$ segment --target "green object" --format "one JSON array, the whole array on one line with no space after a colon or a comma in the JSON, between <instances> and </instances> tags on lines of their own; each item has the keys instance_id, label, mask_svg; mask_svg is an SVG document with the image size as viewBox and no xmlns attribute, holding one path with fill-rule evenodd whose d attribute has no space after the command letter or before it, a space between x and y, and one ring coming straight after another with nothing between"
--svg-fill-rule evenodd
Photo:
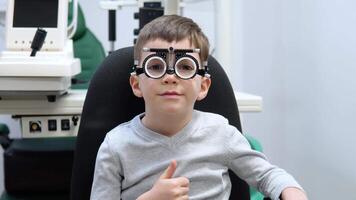
<instances>
[{"instance_id":1,"label":"green object","mask_svg":"<svg viewBox=\"0 0 356 200\"><path fill-rule=\"evenodd\" d=\"M261 152L263 152L262 146L258 140L249 135L244 134L245 137L248 141L252 149ZM250 187L250 199L253 200L263 200L264 198L264 196L253 187Z\"/></svg>"},{"instance_id":2,"label":"green object","mask_svg":"<svg viewBox=\"0 0 356 200\"><path fill-rule=\"evenodd\" d=\"M248 141L252 149L260 152L263 152L263 150L262 146L258 140L253 137L249 135L244 134L245 137Z\"/></svg>"},{"instance_id":3,"label":"green object","mask_svg":"<svg viewBox=\"0 0 356 200\"><path fill-rule=\"evenodd\" d=\"M87 89L89 85L91 77L92 77L100 63L102 62L105 57L105 52L98 40L91 31L87 30L83 37L79 39L74 42L74 57L80 58L82 67L81 69L82 71L81 73L75 76L75 81L76 79L78 83L72 84L72 89ZM87 42L91 40L93 42Z\"/></svg>"},{"instance_id":4,"label":"green object","mask_svg":"<svg viewBox=\"0 0 356 200\"><path fill-rule=\"evenodd\" d=\"M263 200L265 197L259 192L254 188L252 187L250 187L250 200Z\"/></svg>"},{"instance_id":5,"label":"green object","mask_svg":"<svg viewBox=\"0 0 356 200\"><path fill-rule=\"evenodd\" d=\"M76 81L72 85L71 89L87 89L89 85L91 77L92 77L98 67L105 57L105 52L103 47L100 42L91 31L87 29L84 17L82 10L80 6L78 6L77 27L76 32L73 37L74 53L74 57L79 58L81 62L81 73L75 76L74 80ZM69 20L70 22L73 14L69 13ZM69 9L71 12L71 3Z\"/></svg>"},{"instance_id":6,"label":"green object","mask_svg":"<svg viewBox=\"0 0 356 200\"><path fill-rule=\"evenodd\" d=\"M0 135L3 136L10 134L9 133L9 129L7 125L5 124L0 123Z\"/></svg>"}]
</instances>

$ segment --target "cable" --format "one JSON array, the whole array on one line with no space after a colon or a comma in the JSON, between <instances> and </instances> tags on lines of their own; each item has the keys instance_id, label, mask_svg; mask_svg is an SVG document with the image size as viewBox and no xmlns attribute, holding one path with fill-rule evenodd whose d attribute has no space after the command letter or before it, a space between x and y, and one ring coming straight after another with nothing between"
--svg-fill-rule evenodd
<instances>
[{"instance_id":1,"label":"cable","mask_svg":"<svg viewBox=\"0 0 356 200\"><path fill-rule=\"evenodd\" d=\"M36 55L37 51L39 51L41 49L47 34L47 33L44 29L38 28L33 39L31 46L32 51L30 56L33 57Z\"/></svg>"},{"instance_id":2,"label":"cable","mask_svg":"<svg viewBox=\"0 0 356 200\"><path fill-rule=\"evenodd\" d=\"M73 9L72 13L73 13L72 21L68 27L67 28L68 33L69 31L68 35L68 38L72 38L74 35L76 31L77 27L77 23L78 9L78 0L73 0L72 6L73 4Z\"/></svg>"}]
</instances>

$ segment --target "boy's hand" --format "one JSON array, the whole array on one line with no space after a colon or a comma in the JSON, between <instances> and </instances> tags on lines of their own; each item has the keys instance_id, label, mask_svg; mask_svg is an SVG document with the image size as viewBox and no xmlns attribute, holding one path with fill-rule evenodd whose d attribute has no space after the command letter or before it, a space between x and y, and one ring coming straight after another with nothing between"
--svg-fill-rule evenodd
<instances>
[{"instance_id":1,"label":"boy's hand","mask_svg":"<svg viewBox=\"0 0 356 200\"><path fill-rule=\"evenodd\" d=\"M156 182L153 187L152 189L140 196L137 200L187 200L189 199L188 195L189 187L189 181L187 178L183 177L173 178L173 175L177 167L177 163L174 159L168 167Z\"/></svg>"},{"instance_id":2,"label":"boy's hand","mask_svg":"<svg viewBox=\"0 0 356 200\"><path fill-rule=\"evenodd\" d=\"M301 190L297 188L296 188L291 187L287 188L282 191L281 198L283 200L307 200L307 196L306 196L305 192L304 192Z\"/></svg>"}]
</instances>

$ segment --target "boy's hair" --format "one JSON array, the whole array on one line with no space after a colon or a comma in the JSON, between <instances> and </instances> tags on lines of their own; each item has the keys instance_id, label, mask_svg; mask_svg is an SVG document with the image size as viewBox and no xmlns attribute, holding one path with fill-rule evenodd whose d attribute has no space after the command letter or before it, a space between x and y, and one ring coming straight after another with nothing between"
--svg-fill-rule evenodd
<instances>
[{"instance_id":1,"label":"boy's hair","mask_svg":"<svg viewBox=\"0 0 356 200\"><path fill-rule=\"evenodd\" d=\"M137 41L134 48L134 60L140 60L142 49L147 42L151 40L160 39L164 40L168 42L176 41L178 42L186 38L188 38L191 44L196 48L200 48L200 55L201 63L207 60L209 53L209 42L207 38L200 28L193 20L189 18L176 15L165 15L155 19L149 23L144 26L140 31Z\"/></svg>"}]
</instances>

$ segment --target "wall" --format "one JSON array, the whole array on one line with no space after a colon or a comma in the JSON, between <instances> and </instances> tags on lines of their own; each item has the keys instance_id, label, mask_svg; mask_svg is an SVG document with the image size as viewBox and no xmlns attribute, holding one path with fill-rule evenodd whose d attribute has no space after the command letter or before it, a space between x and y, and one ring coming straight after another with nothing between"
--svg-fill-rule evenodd
<instances>
[{"instance_id":1,"label":"wall","mask_svg":"<svg viewBox=\"0 0 356 200\"><path fill-rule=\"evenodd\" d=\"M356 199L356 195L353 191L356 184L356 161L352 158L356 152L356 147L353 143L356 139L354 124L354 116L356 112L356 70L355 47L356 23L355 1L307 0L283 0L263 1L249 0L240 2L242 14L241 45L241 65L243 73L243 90L264 96L264 109L262 113L244 115L244 125L245 131L259 138L262 142L266 153L271 160L289 171L301 182L311 199Z\"/></svg>"}]
</instances>

